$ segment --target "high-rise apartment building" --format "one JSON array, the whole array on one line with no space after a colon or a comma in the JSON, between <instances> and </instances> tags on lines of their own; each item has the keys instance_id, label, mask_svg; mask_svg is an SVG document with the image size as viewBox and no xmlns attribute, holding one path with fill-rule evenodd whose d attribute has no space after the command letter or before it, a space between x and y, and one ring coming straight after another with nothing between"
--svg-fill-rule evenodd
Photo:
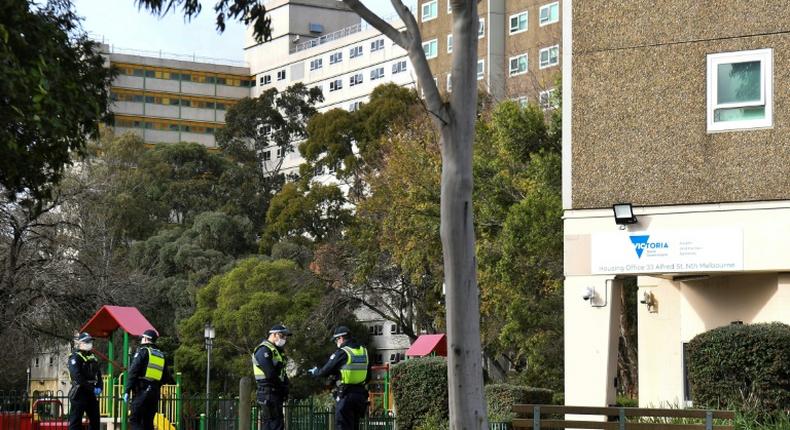
<instances>
[{"instance_id":1,"label":"high-rise apartment building","mask_svg":"<svg viewBox=\"0 0 790 430\"><path fill-rule=\"evenodd\" d=\"M394 83L404 86L413 86L415 81L406 52L362 20L343 3L335 0L275 0L267 3L267 13L272 19L272 39L262 43L256 42L249 31L245 47L245 56L257 85L252 87L252 96L256 97L269 88L275 88L280 91L299 81L309 87L321 87L325 100L316 107L321 111L337 108L353 111L366 101L375 87L384 83ZM304 161L297 151L283 152L274 144L264 152L264 159L269 159L274 164L282 161L280 172L285 173L295 172ZM404 25L398 21L390 22L395 28L402 29Z\"/></svg>"},{"instance_id":2,"label":"high-rise apartment building","mask_svg":"<svg viewBox=\"0 0 790 430\"><path fill-rule=\"evenodd\" d=\"M250 78L249 68L194 61L187 61L149 56L110 53L105 44L105 51L109 64L119 71L111 86L112 111L114 115L114 128L117 133L131 132L140 136L148 143L175 143L183 141L196 142L211 148L216 148L214 131L224 126L225 112L240 99L250 96L250 90L256 81Z\"/></svg>"},{"instance_id":3,"label":"high-rise apartment building","mask_svg":"<svg viewBox=\"0 0 790 430\"><path fill-rule=\"evenodd\" d=\"M548 109L550 93L561 71L560 48L562 33L560 2L547 0L486 0L478 3L479 22L478 33L478 56L477 69L480 88L488 92L497 100L516 99L522 102L535 102ZM426 56L440 90L452 91L451 62L453 45L452 26L452 12L449 0L419 0L416 15L420 28Z\"/></svg>"}]
</instances>

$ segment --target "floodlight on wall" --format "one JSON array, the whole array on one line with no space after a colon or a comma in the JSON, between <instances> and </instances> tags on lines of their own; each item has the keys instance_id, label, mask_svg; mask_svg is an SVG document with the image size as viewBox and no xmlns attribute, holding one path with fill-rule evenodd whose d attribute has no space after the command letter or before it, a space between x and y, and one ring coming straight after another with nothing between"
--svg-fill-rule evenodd
<instances>
[{"instance_id":1,"label":"floodlight on wall","mask_svg":"<svg viewBox=\"0 0 790 430\"><path fill-rule=\"evenodd\" d=\"M613 205L614 218L616 223L624 228L625 225L637 223L637 218L634 213L632 203L619 203Z\"/></svg>"}]
</instances>

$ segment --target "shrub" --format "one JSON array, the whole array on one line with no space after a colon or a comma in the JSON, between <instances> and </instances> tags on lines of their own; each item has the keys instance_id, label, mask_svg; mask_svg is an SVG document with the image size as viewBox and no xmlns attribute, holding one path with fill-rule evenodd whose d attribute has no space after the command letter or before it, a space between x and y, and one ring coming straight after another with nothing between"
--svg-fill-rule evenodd
<instances>
[{"instance_id":1,"label":"shrub","mask_svg":"<svg viewBox=\"0 0 790 430\"><path fill-rule=\"evenodd\" d=\"M485 386L485 394L487 405L487 412L489 421L496 422L508 422L512 420L514 416L512 410L514 404L551 404L553 399L553 390L506 384L493 384Z\"/></svg>"},{"instance_id":2,"label":"shrub","mask_svg":"<svg viewBox=\"0 0 790 430\"><path fill-rule=\"evenodd\" d=\"M448 417L448 398L447 363L443 357L426 357L407 360L392 367L391 377L395 406L397 413L399 430L412 430L421 424L430 425L446 421ZM425 422L427 417L431 418L429 422Z\"/></svg>"},{"instance_id":3,"label":"shrub","mask_svg":"<svg viewBox=\"0 0 790 430\"><path fill-rule=\"evenodd\" d=\"M697 406L757 411L761 414L779 410L790 410L790 326L779 323L748 325L731 325L718 328L698 335L688 344L688 369L692 398Z\"/></svg>"}]
</instances>

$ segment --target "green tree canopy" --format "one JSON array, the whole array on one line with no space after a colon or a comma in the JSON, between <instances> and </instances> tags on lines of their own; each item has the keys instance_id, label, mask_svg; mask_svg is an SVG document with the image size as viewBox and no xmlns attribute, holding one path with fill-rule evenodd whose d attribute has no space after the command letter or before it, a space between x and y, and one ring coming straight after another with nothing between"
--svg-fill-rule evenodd
<instances>
[{"instance_id":1,"label":"green tree canopy","mask_svg":"<svg viewBox=\"0 0 790 430\"><path fill-rule=\"evenodd\" d=\"M23 192L29 197L48 197L52 186L61 179L65 166L70 164L72 155L83 155L89 137L97 137L99 123L107 114L109 97L108 90L112 75L109 69L105 68L98 44L90 40L79 26L79 22L68 1L35 2L31 0L0 0L0 120L0 191L11 197Z\"/></svg>"}]
</instances>

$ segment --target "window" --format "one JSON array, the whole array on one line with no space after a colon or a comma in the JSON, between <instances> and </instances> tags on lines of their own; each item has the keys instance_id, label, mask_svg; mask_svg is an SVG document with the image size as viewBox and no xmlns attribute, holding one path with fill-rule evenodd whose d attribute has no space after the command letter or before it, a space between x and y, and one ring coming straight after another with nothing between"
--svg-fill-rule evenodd
<instances>
[{"instance_id":1,"label":"window","mask_svg":"<svg viewBox=\"0 0 790 430\"><path fill-rule=\"evenodd\" d=\"M392 64L392 74L396 74L401 72L405 72L407 69L407 63L406 59Z\"/></svg>"},{"instance_id":2,"label":"window","mask_svg":"<svg viewBox=\"0 0 790 430\"><path fill-rule=\"evenodd\" d=\"M450 14L452 13L452 7L451 0L447 0L447 13Z\"/></svg>"},{"instance_id":3,"label":"window","mask_svg":"<svg viewBox=\"0 0 790 430\"><path fill-rule=\"evenodd\" d=\"M548 48L544 48L540 50L540 69L558 65L559 63L559 44Z\"/></svg>"},{"instance_id":4,"label":"window","mask_svg":"<svg viewBox=\"0 0 790 430\"><path fill-rule=\"evenodd\" d=\"M349 86L354 86L363 83L363 77L362 73L360 73L350 76L349 81Z\"/></svg>"},{"instance_id":5,"label":"window","mask_svg":"<svg viewBox=\"0 0 790 430\"><path fill-rule=\"evenodd\" d=\"M514 57L510 57L509 62L509 75L514 76L526 73L527 72L528 64L527 53Z\"/></svg>"},{"instance_id":6,"label":"window","mask_svg":"<svg viewBox=\"0 0 790 430\"><path fill-rule=\"evenodd\" d=\"M374 362L377 364L383 364L383 358L382 354L378 353L376 353L374 357Z\"/></svg>"},{"instance_id":7,"label":"window","mask_svg":"<svg viewBox=\"0 0 790 430\"><path fill-rule=\"evenodd\" d=\"M528 11L525 11L515 15L511 15L509 21L509 33L514 34L529 30L528 29Z\"/></svg>"},{"instance_id":8,"label":"window","mask_svg":"<svg viewBox=\"0 0 790 430\"><path fill-rule=\"evenodd\" d=\"M276 154L277 158L285 158L286 152L286 148L282 147L278 147L276 150Z\"/></svg>"},{"instance_id":9,"label":"window","mask_svg":"<svg viewBox=\"0 0 790 430\"><path fill-rule=\"evenodd\" d=\"M524 96L520 96L515 100L519 105L522 108L526 108L528 105L528 97Z\"/></svg>"},{"instance_id":10,"label":"window","mask_svg":"<svg viewBox=\"0 0 790 430\"><path fill-rule=\"evenodd\" d=\"M479 19L478 36L479 39L484 37L485 35L485 19L481 18Z\"/></svg>"},{"instance_id":11,"label":"window","mask_svg":"<svg viewBox=\"0 0 790 430\"><path fill-rule=\"evenodd\" d=\"M310 69L311 71L319 69L323 68L322 67L322 58L318 58L318 59L311 60L310 65Z\"/></svg>"},{"instance_id":12,"label":"window","mask_svg":"<svg viewBox=\"0 0 790 430\"><path fill-rule=\"evenodd\" d=\"M355 101L351 103L350 102L348 111L353 112L359 110L362 105L362 102L360 101Z\"/></svg>"},{"instance_id":13,"label":"window","mask_svg":"<svg viewBox=\"0 0 790 430\"><path fill-rule=\"evenodd\" d=\"M50 367L54 366L54 355L50 355L49 358L49 365Z\"/></svg>"},{"instance_id":14,"label":"window","mask_svg":"<svg viewBox=\"0 0 790 430\"><path fill-rule=\"evenodd\" d=\"M341 79L337 79L331 82L330 83L330 92L336 91L342 89L342 81Z\"/></svg>"},{"instance_id":15,"label":"window","mask_svg":"<svg viewBox=\"0 0 790 430\"><path fill-rule=\"evenodd\" d=\"M362 56L363 52L363 50L362 46L356 46L349 49L349 57L352 58L356 58Z\"/></svg>"},{"instance_id":16,"label":"window","mask_svg":"<svg viewBox=\"0 0 790 430\"><path fill-rule=\"evenodd\" d=\"M555 103L554 105L553 95L556 90L555 89L551 89L546 91L541 91L539 94L539 99L538 99L541 109L546 110L556 108Z\"/></svg>"},{"instance_id":17,"label":"window","mask_svg":"<svg viewBox=\"0 0 790 430\"><path fill-rule=\"evenodd\" d=\"M285 80L286 78L286 72L285 70L281 70L277 72L277 79L278 81Z\"/></svg>"},{"instance_id":18,"label":"window","mask_svg":"<svg viewBox=\"0 0 790 430\"><path fill-rule=\"evenodd\" d=\"M269 150L263 152L263 160L265 161L269 161L271 158L271 151Z\"/></svg>"},{"instance_id":19,"label":"window","mask_svg":"<svg viewBox=\"0 0 790 430\"><path fill-rule=\"evenodd\" d=\"M542 26L559 22L559 2L554 2L540 7L539 12L539 25Z\"/></svg>"},{"instance_id":20,"label":"window","mask_svg":"<svg viewBox=\"0 0 790 430\"><path fill-rule=\"evenodd\" d=\"M37 357L36 356L35 361L34 367L38 368L39 366L39 357Z\"/></svg>"},{"instance_id":21,"label":"window","mask_svg":"<svg viewBox=\"0 0 790 430\"><path fill-rule=\"evenodd\" d=\"M393 323L390 327L390 333L395 335L400 334L402 334L402 331L400 325Z\"/></svg>"},{"instance_id":22,"label":"window","mask_svg":"<svg viewBox=\"0 0 790 430\"><path fill-rule=\"evenodd\" d=\"M261 85L265 85L270 83L271 81L271 76L269 75L264 75L259 78L260 84Z\"/></svg>"},{"instance_id":23,"label":"window","mask_svg":"<svg viewBox=\"0 0 790 430\"><path fill-rule=\"evenodd\" d=\"M477 80L481 80L484 79L485 69L485 61L483 60L478 60L477 65Z\"/></svg>"},{"instance_id":24,"label":"window","mask_svg":"<svg viewBox=\"0 0 790 430\"><path fill-rule=\"evenodd\" d=\"M738 129L759 128L772 126L772 62L773 52L771 48L747 51L713 54L707 56L707 128L709 132Z\"/></svg>"},{"instance_id":25,"label":"window","mask_svg":"<svg viewBox=\"0 0 790 430\"><path fill-rule=\"evenodd\" d=\"M382 39L379 39L372 41L370 47L370 51L373 52L384 49L384 40Z\"/></svg>"},{"instance_id":26,"label":"window","mask_svg":"<svg viewBox=\"0 0 790 430\"><path fill-rule=\"evenodd\" d=\"M438 9L437 0L434 0L423 3L421 7L421 17L422 22L428 21L436 18L438 14Z\"/></svg>"},{"instance_id":27,"label":"window","mask_svg":"<svg viewBox=\"0 0 790 430\"><path fill-rule=\"evenodd\" d=\"M446 78L446 91L448 92L452 92L452 81L451 74L448 74Z\"/></svg>"},{"instance_id":28,"label":"window","mask_svg":"<svg viewBox=\"0 0 790 430\"><path fill-rule=\"evenodd\" d=\"M375 80L380 79L384 77L384 70L383 66L378 68L372 69L370 72L370 78L371 80Z\"/></svg>"},{"instance_id":29,"label":"window","mask_svg":"<svg viewBox=\"0 0 790 430\"><path fill-rule=\"evenodd\" d=\"M452 34L448 34L447 37L447 53L452 53L453 47L453 36Z\"/></svg>"},{"instance_id":30,"label":"window","mask_svg":"<svg viewBox=\"0 0 790 430\"><path fill-rule=\"evenodd\" d=\"M338 51L339 52L332 53L330 56L330 64L334 64L342 62L342 52Z\"/></svg>"},{"instance_id":31,"label":"window","mask_svg":"<svg viewBox=\"0 0 790 430\"><path fill-rule=\"evenodd\" d=\"M379 336L383 335L383 325L371 325L373 326L369 326L369 334L375 336Z\"/></svg>"},{"instance_id":32,"label":"window","mask_svg":"<svg viewBox=\"0 0 790 430\"><path fill-rule=\"evenodd\" d=\"M426 59L431 59L437 57L438 53L438 43L436 38L422 44L423 48L425 52Z\"/></svg>"}]
</instances>

